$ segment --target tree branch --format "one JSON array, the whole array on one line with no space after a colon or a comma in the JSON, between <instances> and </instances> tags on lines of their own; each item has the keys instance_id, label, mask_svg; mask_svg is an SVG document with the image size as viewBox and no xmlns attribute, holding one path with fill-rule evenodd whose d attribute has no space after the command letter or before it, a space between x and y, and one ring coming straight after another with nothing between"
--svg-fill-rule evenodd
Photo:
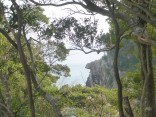
<instances>
[{"instance_id":1,"label":"tree branch","mask_svg":"<svg viewBox=\"0 0 156 117\"><path fill-rule=\"evenodd\" d=\"M85 7L85 5L80 2L72 1L74 2L67 2L60 4L46 3L41 3L35 1L35 0L31 0L29 1L35 4L35 5L44 6L51 6L58 7L62 6L69 5L73 4L80 5L83 7Z\"/></svg>"},{"instance_id":2,"label":"tree branch","mask_svg":"<svg viewBox=\"0 0 156 117\"><path fill-rule=\"evenodd\" d=\"M0 33L2 33L6 38L15 48L16 49L18 50L17 43L16 45L15 41L12 40L12 39L4 29L0 28Z\"/></svg>"},{"instance_id":3,"label":"tree branch","mask_svg":"<svg viewBox=\"0 0 156 117\"><path fill-rule=\"evenodd\" d=\"M10 116L8 117L13 117L13 116L10 111L4 104L0 103L0 107L4 108L7 112L6 113Z\"/></svg>"}]
</instances>

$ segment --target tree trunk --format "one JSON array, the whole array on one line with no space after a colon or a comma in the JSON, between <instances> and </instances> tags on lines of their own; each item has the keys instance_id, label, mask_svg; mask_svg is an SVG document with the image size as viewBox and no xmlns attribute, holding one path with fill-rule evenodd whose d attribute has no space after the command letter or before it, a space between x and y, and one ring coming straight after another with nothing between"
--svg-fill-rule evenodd
<instances>
[{"instance_id":1,"label":"tree trunk","mask_svg":"<svg viewBox=\"0 0 156 117\"><path fill-rule=\"evenodd\" d=\"M147 45L142 45L141 43L141 66L143 67L143 71L145 78L143 83L143 87L141 99L140 108L140 117L154 117L156 116L155 111L156 111L155 104L155 92L154 79L153 66L152 57L152 53L151 46Z\"/></svg>"},{"instance_id":2,"label":"tree trunk","mask_svg":"<svg viewBox=\"0 0 156 117\"><path fill-rule=\"evenodd\" d=\"M118 58L120 46L120 28L116 19L114 15L112 15L112 17L115 27L115 31L116 43L115 47L116 45L115 49L114 62L113 64L114 68L114 73L118 88L118 103L119 113L120 117L124 117L123 104L123 97L122 88L122 84L120 78L118 66Z\"/></svg>"},{"instance_id":3,"label":"tree trunk","mask_svg":"<svg viewBox=\"0 0 156 117\"><path fill-rule=\"evenodd\" d=\"M54 117L63 117L59 108L55 99L54 98L54 97L47 93L43 90L41 88L38 83L36 79L36 77L33 72L31 69L31 71L32 81L34 85L35 89L37 92L41 92L41 94L45 100L47 100L51 106L54 113Z\"/></svg>"},{"instance_id":4,"label":"tree trunk","mask_svg":"<svg viewBox=\"0 0 156 117\"><path fill-rule=\"evenodd\" d=\"M125 105L125 110L127 114L127 116L125 117L134 117L130 104L128 97L128 96L124 97L123 96L124 107Z\"/></svg>"},{"instance_id":5,"label":"tree trunk","mask_svg":"<svg viewBox=\"0 0 156 117\"><path fill-rule=\"evenodd\" d=\"M22 64L23 70L24 68L24 73L26 77L28 92L29 105L31 116L31 117L35 117L35 110L33 97L32 92L32 88L31 79L30 70L28 65L27 62L23 49L21 42L21 34L22 36L21 32L23 25L23 20L21 16L22 16L21 13L20 9L17 3L16 4L16 0L11 0L12 4L13 4L15 9L17 13L18 21L18 31L16 34L13 30L13 34L17 44L19 56L20 60Z\"/></svg>"},{"instance_id":6,"label":"tree trunk","mask_svg":"<svg viewBox=\"0 0 156 117\"><path fill-rule=\"evenodd\" d=\"M117 83L118 89L118 105L119 113L120 117L124 117L123 104L123 97L122 88L122 84L120 78L118 64L118 60L120 45L120 28L116 18L114 14L114 6L115 5L111 6L109 1L107 0L106 0L109 10L111 13L111 17L114 24L115 30L115 36L116 40L115 47L114 62L113 64L114 68L114 75Z\"/></svg>"},{"instance_id":7,"label":"tree trunk","mask_svg":"<svg viewBox=\"0 0 156 117\"><path fill-rule=\"evenodd\" d=\"M16 38L17 42L18 50L20 58L20 60L22 64L26 78L27 82L28 93L29 99L29 103L30 107L31 117L35 117L35 110L33 97L32 90L31 75L29 74L31 74L28 66L27 63L24 52L23 53L23 49L21 45L20 39Z\"/></svg>"},{"instance_id":8,"label":"tree trunk","mask_svg":"<svg viewBox=\"0 0 156 117\"><path fill-rule=\"evenodd\" d=\"M118 60L119 46L118 47L116 43L115 55L114 60L114 73L118 88L118 103L119 113L120 117L124 117L123 106L123 97L122 90L122 86L119 74L118 66L117 62Z\"/></svg>"},{"instance_id":9,"label":"tree trunk","mask_svg":"<svg viewBox=\"0 0 156 117\"><path fill-rule=\"evenodd\" d=\"M118 103L119 113L120 117L124 117L123 104L123 97L122 88L122 84L120 78L118 66L118 58L119 52L120 46L119 48L120 44L120 35L119 26L115 18L114 19L115 30L116 42L115 52L114 61L114 65L113 63L114 67L114 72L118 88Z\"/></svg>"},{"instance_id":10,"label":"tree trunk","mask_svg":"<svg viewBox=\"0 0 156 117\"><path fill-rule=\"evenodd\" d=\"M134 21L137 22L137 25L134 26L133 30L135 34L136 35L137 35L140 46L140 52L139 50L140 55L141 65L141 74L143 81L143 86L141 98L140 107L140 117L154 117L156 116L155 111L156 111L155 104L155 88L153 68L152 53L151 45L147 43L141 43L141 40L142 38L148 42L150 40L147 29L147 22L141 18L139 17L132 17L137 20ZM149 4L147 3L152 1L148 0L147 1L149 2L146 2L143 0L137 0L138 4L142 5L143 8L149 10L146 8L149 8ZM135 7L134 7L137 11L139 13L145 16L146 16L146 13L143 11Z\"/></svg>"},{"instance_id":11,"label":"tree trunk","mask_svg":"<svg viewBox=\"0 0 156 117\"><path fill-rule=\"evenodd\" d=\"M108 1L110 0L106 0L107 5L109 10L111 14L111 18L114 24L115 30L115 37L116 41L115 46L114 61L113 63L114 69L114 75L117 83L118 89L118 105L119 113L120 117L124 117L123 104L123 97L122 88L122 84L120 78L118 66L118 60L120 45L120 36L121 38L120 33L120 28L118 22L114 13L115 8L113 3L113 5L110 5L112 4Z\"/></svg>"}]
</instances>

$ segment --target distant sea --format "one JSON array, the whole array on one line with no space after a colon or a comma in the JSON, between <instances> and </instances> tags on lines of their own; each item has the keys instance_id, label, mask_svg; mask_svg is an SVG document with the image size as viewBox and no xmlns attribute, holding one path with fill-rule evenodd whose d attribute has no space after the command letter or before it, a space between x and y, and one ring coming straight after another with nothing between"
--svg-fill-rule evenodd
<instances>
[{"instance_id":1,"label":"distant sea","mask_svg":"<svg viewBox=\"0 0 156 117\"><path fill-rule=\"evenodd\" d=\"M86 64L98 59L100 59L103 55L103 53L98 54L96 53L84 54L83 52L79 51L71 51L69 55L66 60L61 64L66 64L70 69L70 75L72 76L68 77L62 77L57 81L56 85L59 87L63 86L63 85L67 84L71 86L77 85L78 84L85 85L87 79L89 75L90 70L85 68Z\"/></svg>"}]
</instances>

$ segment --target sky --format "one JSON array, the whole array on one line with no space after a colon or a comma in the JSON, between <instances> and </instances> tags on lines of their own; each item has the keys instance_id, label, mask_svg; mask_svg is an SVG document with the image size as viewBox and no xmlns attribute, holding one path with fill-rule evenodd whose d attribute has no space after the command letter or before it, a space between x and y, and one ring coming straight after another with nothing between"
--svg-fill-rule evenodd
<instances>
[{"instance_id":1,"label":"sky","mask_svg":"<svg viewBox=\"0 0 156 117\"><path fill-rule=\"evenodd\" d=\"M66 78L65 77L61 77L57 82L56 85L61 87L62 86L66 84L72 85L80 84L85 85L85 83L89 75L89 70L85 68L86 64L92 62L92 61L100 59L104 54L102 53L98 54L94 52L95 53L85 54L80 51L71 51L69 54L69 55L66 60L61 64L66 64L70 69L71 70L70 73L71 76ZM76 7L70 6L66 6L62 8L50 7L44 7L45 11L44 13L49 17L52 22L53 17L54 18L58 18L65 17L69 16L69 12L68 8L74 8ZM91 18L95 19L94 18L98 19L98 27L100 31L101 29L105 32L108 32L109 27L105 20L107 18L99 15L95 15L97 16ZM79 14L78 14L71 15L78 19L86 17L91 17L91 16ZM80 7L75 8L77 9L81 9Z\"/></svg>"},{"instance_id":2,"label":"sky","mask_svg":"<svg viewBox=\"0 0 156 117\"><path fill-rule=\"evenodd\" d=\"M65 84L73 85L80 84L85 85L86 80L89 75L89 70L85 68L86 64L98 59L100 59L103 55L103 53L98 54L94 52L95 53L85 54L80 51L71 51L69 54L69 55L66 60L61 64L66 64L70 69L71 70L70 73L71 76L66 78L62 77L58 80L57 85L57 86L61 86ZM70 10L68 9L75 9L75 11L80 10L85 10L78 6L70 5L63 7L58 7L60 8L50 6L42 7L45 9L44 13L50 20L51 21L56 18L69 17ZM95 15L93 18L93 15L91 20L98 19L98 23L99 33L102 28L103 32L108 32L109 27L105 20L107 18L100 15ZM80 14L76 13L78 14L70 15L76 18L77 19L88 17L88 18L91 17L92 16L86 15ZM19 3L22 1L18 0L18 4ZM5 1L8 4L11 2Z\"/></svg>"}]
</instances>

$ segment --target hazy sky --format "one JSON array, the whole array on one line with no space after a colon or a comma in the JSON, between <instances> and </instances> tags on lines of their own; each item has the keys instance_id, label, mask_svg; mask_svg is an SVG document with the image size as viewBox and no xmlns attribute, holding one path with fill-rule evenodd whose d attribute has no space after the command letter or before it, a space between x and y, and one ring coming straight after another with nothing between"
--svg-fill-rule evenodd
<instances>
[{"instance_id":1,"label":"hazy sky","mask_svg":"<svg viewBox=\"0 0 156 117\"><path fill-rule=\"evenodd\" d=\"M62 77L62 78L58 80L57 85L61 86L65 84L73 85L78 84L86 85L85 84L85 83L89 74L89 70L87 69L85 69L86 64L95 60L100 59L103 55L103 53L97 54L98 53L93 53L87 54L87 55L80 51L71 51L68 57L67 56L67 60L62 63L65 64L69 66L71 70L70 75L71 73L71 77L65 78ZM49 7L45 7L45 13L48 17L52 19L53 18L57 18L61 17L68 16L69 9L68 11L67 8L72 8L70 7L76 8L73 6L67 6L63 8ZM109 27L107 23L105 23L105 21L106 17L103 17L99 15L96 15L95 18L99 20L99 24L98 25L99 29L101 29L105 32L107 32ZM74 16L76 18L80 18L89 17L91 16L76 14L71 16ZM77 9L82 9L78 7L77 7Z\"/></svg>"}]
</instances>

